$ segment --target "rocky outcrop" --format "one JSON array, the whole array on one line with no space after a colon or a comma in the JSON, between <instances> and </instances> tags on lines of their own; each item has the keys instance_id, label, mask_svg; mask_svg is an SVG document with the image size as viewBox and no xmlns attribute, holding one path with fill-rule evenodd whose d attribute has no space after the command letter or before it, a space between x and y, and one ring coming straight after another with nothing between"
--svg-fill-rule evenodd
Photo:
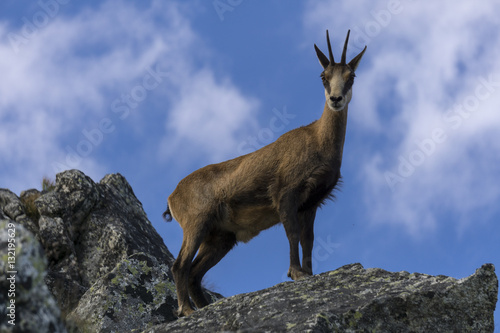
<instances>
[{"instance_id":1,"label":"rocky outcrop","mask_svg":"<svg viewBox=\"0 0 500 333\"><path fill-rule=\"evenodd\" d=\"M7 189L0 189L0 289L8 291L15 288L14 296L3 291L0 295L0 332L162 332L266 331L325 332L335 331L358 332L456 332L493 332L493 313L497 300L498 284L493 265L485 265L468 278L458 280L448 277L403 272L393 273L378 269L365 269L358 263L295 282L286 282L265 290L226 298L207 290L207 295L214 303L185 318L176 319L174 312L177 307L175 288L170 270L174 259L153 227L127 181L119 174L106 175L98 184L76 169L57 174L56 183L41 192L36 190L24 191L19 197ZM8 307L13 298L16 310ZM9 323L11 311L15 326ZM11 274L15 274L15 280L9 279Z\"/></svg>"},{"instance_id":2,"label":"rocky outcrop","mask_svg":"<svg viewBox=\"0 0 500 333\"><path fill-rule=\"evenodd\" d=\"M146 328L156 324L175 320L174 310L177 305L175 289L175 285L168 276L169 268L167 264L160 262L152 256L144 253L136 253L119 262L113 270L95 282L79 301L78 305L65 319L81 332L129 332Z\"/></svg>"},{"instance_id":3,"label":"rocky outcrop","mask_svg":"<svg viewBox=\"0 0 500 333\"><path fill-rule=\"evenodd\" d=\"M175 319L173 313L177 306L170 267L174 259L153 227L127 181L119 174L106 175L98 184L78 170L70 170L57 175L55 187L50 192L26 191L21 194L22 200L8 190L0 190L0 209L10 221L33 232L28 238L33 244L40 240L47 263L47 271L34 261L32 265L43 272L45 282L56 301L65 322L71 331L100 332L142 330L154 324L167 322ZM53 314L59 316L59 309Z\"/></svg>"},{"instance_id":4,"label":"rocky outcrop","mask_svg":"<svg viewBox=\"0 0 500 333\"><path fill-rule=\"evenodd\" d=\"M169 268L173 261L173 257L148 219L139 201L127 181L119 174L107 175L97 184L79 171L71 170L57 175L55 189L36 200L35 204L40 214L38 234L49 261L49 269L47 282L65 315L73 311L82 297L92 285L112 271L119 263L136 253L147 253L166 265L163 278L173 282Z\"/></svg>"},{"instance_id":5,"label":"rocky outcrop","mask_svg":"<svg viewBox=\"0 0 500 333\"><path fill-rule=\"evenodd\" d=\"M381 269L365 269L359 264L351 264L335 270L295 282L286 282L264 290L230 297L217 302L173 323L157 326L145 331L149 333L168 332L323 332L493 332L493 313L497 301L498 283L492 264L484 265L469 277L459 280L449 277L403 272L392 273Z\"/></svg>"}]
</instances>

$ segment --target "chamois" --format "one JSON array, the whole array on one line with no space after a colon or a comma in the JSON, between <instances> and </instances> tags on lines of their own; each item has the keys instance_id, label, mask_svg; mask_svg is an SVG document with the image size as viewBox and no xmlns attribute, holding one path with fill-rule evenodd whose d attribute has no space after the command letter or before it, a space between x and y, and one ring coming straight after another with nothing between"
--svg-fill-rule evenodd
<instances>
[{"instance_id":1,"label":"chamois","mask_svg":"<svg viewBox=\"0 0 500 333\"><path fill-rule=\"evenodd\" d=\"M183 242L178 256L172 267L178 298L178 316L190 315L194 310L189 295L198 309L208 304L201 287L201 281L206 272L215 265L240 241L247 242L262 231L281 222L284 226L290 247L290 266L287 275L294 280L312 275L312 252L314 236L313 226L317 208L330 197L341 176L340 172L346 129L348 105L352 97L352 89L356 69L367 47L346 64L346 54L350 30L347 34L340 63L335 63L327 30L328 59L314 44L316 53L323 70L321 77L324 87L326 100L322 116L311 124L289 131L281 136L274 142L254 152L221 163L208 165L190 174L180 181L173 193L168 197L167 208L163 215L167 222L174 218L183 229ZM302 266L299 257L299 241L303 251Z\"/></svg>"}]
</instances>

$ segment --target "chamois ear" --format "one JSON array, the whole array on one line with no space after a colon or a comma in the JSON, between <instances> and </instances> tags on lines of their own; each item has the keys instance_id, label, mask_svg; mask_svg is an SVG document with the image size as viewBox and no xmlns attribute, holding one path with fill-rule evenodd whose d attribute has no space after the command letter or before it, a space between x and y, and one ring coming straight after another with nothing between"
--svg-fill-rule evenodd
<instances>
[{"instance_id":1,"label":"chamois ear","mask_svg":"<svg viewBox=\"0 0 500 333\"><path fill-rule=\"evenodd\" d=\"M363 50L355 57L349 62L349 66L354 72L358 66L359 63L363 55L366 50L367 46L365 46Z\"/></svg>"},{"instance_id":2,"label":"chamois ear","mask_svg":"<svg viewBox=\"0 0 500 333\"><path fill-rule=\"evenodd\" d=\"M326 69L330 63L330 62L328 59L316 45L315 43L314 46L314 47L316 51L317 56L321 65L324 68L322 69Z\"/></svg>"}]
</instances>

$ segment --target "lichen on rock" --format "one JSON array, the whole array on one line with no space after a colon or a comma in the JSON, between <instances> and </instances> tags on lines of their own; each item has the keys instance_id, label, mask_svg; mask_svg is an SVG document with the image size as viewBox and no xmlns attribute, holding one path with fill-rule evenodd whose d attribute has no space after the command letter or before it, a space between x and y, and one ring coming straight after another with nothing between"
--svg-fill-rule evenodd
<instances>
[{"instance_id":1,"label":"lichen on rock","mask_svg":"<svg viewBox=\"0 0 500 333\"><path fill-rule=\"evenodd\" d=\"M493 313L497 302L498 284L493 265L487 264L478 269L475 274L460 280L443 276L434 276L404 272L390 272L380 269L365 269L359 264L345 265L337 270L294 282L285 282L264 290L230 297L217 302L173 323L156 326L144 332L205 332L218 331L279 332L283 331L296 332L493 332Z\"/></svg>"},{"instance_id":2,"label":"lichen on rock","mask_svg":"<svg viewBox=\"0 0 500 333\"><path fill-rule=\"evenodd\" d=\"M54 187L49 191L27 190L25 195L33 195L33 204L29 209L36 209L36 213L26 216L26 207L15 194L7 190L0 190L0 211L7 212L18 225L25 225L35 232L33 240L39 239L48 264L44 279L60 310L59 315L74 332L86 332L88 327L92 327L91 332L117 330L112 327L118 323L108 318L115 316L131 323L128 327L139 331L154 323L169 321L174 319L172 311L177 302L172 297L174 293L170 268L174 259L147 217L140 202L124 177L119 174L106 175L98 184L77 169L58 173ZM93 306L88 300L99 300L101 306ZM130 310L135 305L143 311ZM114 286L111 280L119 283Z\"/></svg>"},{"instance_id":3,"label":"lichen on rock","mask_svg":"<svg viewBox=\"0 0 500 333\"><path fill-rule=\"evenodd\" d=\"M94 332L106 332L111 331L128 332L141 327L145 328L157 324L175 320L174 310L176 309L176 302L175 287L167 264L158 262L156 258L144 253L136 253L120 262L113 270L95 282L89 290L83 295L74 311L67 316L67 320L74 326Z\"/></svg>"}]
</instances>

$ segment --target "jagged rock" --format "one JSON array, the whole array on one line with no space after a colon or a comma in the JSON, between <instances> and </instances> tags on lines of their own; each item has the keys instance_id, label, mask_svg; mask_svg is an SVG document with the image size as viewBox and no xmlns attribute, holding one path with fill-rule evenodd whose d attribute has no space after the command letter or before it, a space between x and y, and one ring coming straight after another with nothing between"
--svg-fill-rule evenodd
<instances>
[{"instance_id":1,"label":"jagged rock","mask_svg":"<svg viewBox=\"0 0 500 333\"><path fill-rule=\"evenodd\" d=\"M158 332L320 332L494 332L493 315L497 301L498 281L492 264L485 264L469 277L459 280L449 277L403 272L392 273L381 269L365 269L359 264L352 264L340 268L334 271L321 274L295 282L284 282L268 289L226 298L197 311L191 315L168 324L159 325L145 331L149 333Z\"/></svg>"},{"instance_id":2,"label":"jagged rock","mask_svg":"<svg viewBox=\"0 0 500 333\"><path fill-rule=\"evenodd\" d=\"M57 174L55 188L50 192L42 195L34 202L39 212L39 235L49 261L49 269L47 282L65 315L72 311L77 305L80 299L89 288L101 278L109 273L121 262L133 254L143 252L153 256L160 262L170 266L173 261L173 257L147 218L141 204L135 196L132 189L124 177L119 174L106 175L98 184L76 169Z\"/></svg>"},{"instance_id":3,"label":"jagged rock","mask_svg":"<svg viewBox=\"0 0 500 333\"><path fill-rule=\"evenodd\" d=\"M155 257L145 253L136 253L120 262L111 272L102 277L83 295L74 311L66 317L66 321L78 332L125 332L138 331L158 324L176 320L177 300L174 281L171 274L169 265L158 261ZM206 296L214 302L223 296L206 290Z\"/></svg>"},{"instance_id":4,"label":"jagged rock","mask_svg":"<svg viewBox=\"0 0 500 333\"><path fill-rule=\"evenodd\" d=\"M4 215L4 211L0 205L0 253L2 260L0 260L0 291L0 332L67 332L61 320L59 309L54 298L44 282L46 261L42 248L32 233L22 225ZM14 251L15 257L10 251ZM9 261L9 257L15 259Z\"/></svg>"},{"instance_id":5,"label":"jagged rock","mask_svg":"<svg viewBox=\"0 0 500 333\"><path fill-rule=\"evenodd\" d=\"M18 223L22 225L32 233L37 234L38 230L38 227L35 221L28 217L26 213L27 209L20 199L14 193L7 189L0 189L0 207L3 212L5 216ZM35 197L39 197L37 195L33 195L33 191L24 191L27 192L25 195L26 202L30 202L34 201Z\"/></svg>"},{"instance_id":6,"label":"jagged rock","mask_svg":"<svg viewBox=\"0 0 500 333\"><path fill-rule=\"evenodd\" d=\"M175 287L168 264L160 262L153 256L143 253L136 253L121 262L110 272L101 278L84 294L75 310L67 316L67 320L81 332L130 332L135 329L150 327L156 324L176 320L174 313L177 306Z\"/></svg>"},{"instance_id":7,"label":"jagged rock","mask_svg":"<svg viewBox=\"0 0 500 333\"><path fill-rule=\"evenodd\" d=\"M0 190L0 210L19 223L29 225L41 242L48 264L45 282L56 299L66 324L71 331L80 332L88 331L97 332L141 330L154 324L174 320L173 311L177 306L170 268L174 259L147 217L139 201L125 178L119 174L106 175L98 184L78 170L70 170L57 174L55 186L49 191L28 190L21 193L22 200L9 190ZM28 217L27 208L31 211Z\"/></svg>"}]
</instances>

